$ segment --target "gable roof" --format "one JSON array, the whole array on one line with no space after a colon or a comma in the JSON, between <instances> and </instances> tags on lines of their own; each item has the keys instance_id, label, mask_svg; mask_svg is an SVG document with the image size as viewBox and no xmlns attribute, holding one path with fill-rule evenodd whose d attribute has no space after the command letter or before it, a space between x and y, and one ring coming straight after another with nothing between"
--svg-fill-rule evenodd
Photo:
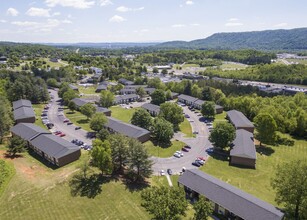
<instances>
[{"instance_id":1,"label":"gable roof","mask_svg":"<svg viewBox=\"0 0 307 220\"><path fill-rule=\"evenodd\" d=\"M79 98L75 98L70 101L74 102L76 105L76 106L80 107L88 103L91 103L91 101L84 99Z\"/></svg>"},{"instance_id":2,"label":"gable roof","mask_svg":"<svg viewBox=\"0 0 307 220\"><path fill-rule=\"evenodd\" d=\"M147 130L134 125L126 123L111 117L108 117L108 123L106 124L106 128L107 127L118 133L120 133L129 137L136 138L138 138L142 136L151 133Z\"/></svg>"},{"instance_id":3,"label":"gable roof","mask_svg":"<svg viewBox=\"0 0 307 220\"><path fill-rule=\"evenodd\" d=\"M210 200L222 206L231 212L240 217L244 219L253 220L265 219L268 220L280 220L283 218L284 214L275 207L274 206L255 197L231 185L201 171L196 169L186 170L179 178L178 182L186 186L194 191L199 193L203 195Z\"/></svg>"},{"instance_id":4,"label":"gable roof","mask_svg":"<svg viewBox=\"0 0 307 220\"><path fill-rule=\"evenodd\" d=\"M251 122L242 112L235 110L231 110L227 112L227 115L232 124L233 123L236 128L243 127L249 127L254 128L254 126Z\"/></svg>"},{"instance_id":5,"label":"gable roof","mask_svg":"<svg viewBox=\"0 0 307 220\"><path fill-rule=\"evenodd\" d=\"M69 87L74 90L78 90L78 87L74 85L70 84L69 83Z\"/></svg>"},{"instance_id":6,"label":"gable roof","mask_svg":"<svg viewBox=\"0 0 307 220\"><path fill-rule=\"evenodd\" d=\"M124 95L116 96L115 98L115 102L117 102L121 100L123 100L136 98L140 97L136 94L126 94L128 95Z\"/></svg>"},{"instance_id":7,"label":"gable roof","mask_svg":"<svg viewBox=\"0 0 307 220\"><path fill-rule=\"evenodd\" d=\"M96 91L99 90L107 90L107 85L105 84L99 84L96 89Z\"/></svg>"},{"instance_id":8,"label":"gable roof","mask_svg":"<svg viewBox=\"0 0 307 220\"><path fill-rule=\"evenodd\" d=\"M17 101L14 101L13 104L13 108L14 110L19 108L22 107L32 107L32 105L30 101L28 100L21 99Z\"/></svg>"},{"instance_id":9,"label":"gable roof","mask_svg":"<svg viewBox=\"0 0 307 220\"><path fill-rule=\"evenodd\" d=\"M29 141L33 139L39 135L44 134L50 134L50 132L34 124L30 123L20 123L11 128L11 132L23 139Z\"/></svg>"},{"instance_id":10,"label":"gable roof","mask_svg":"<svg viewBox=\"0 0 307 220\"><path fill-rule=\"evenodd\" d=\"M234 141L233 142L233 146L231 150L230 151L230 155L232 156L236 156L253 159L256 159L256 151L254 143L253 134L243 129L239 129L237 130L236 131L236 137Z\"/></svg>"},{"instance_id":11,"label":"gable roof","mask_svg":"<svg viewBox=\"0 0 307 220\"><path fill-rule=\"evenodd\" d=\"M205 103L205 101L200 99L197 99L194 103L201 106Z\"/></svg>"},{"instance_id":12,"label":"gable roof","mask_svg":"<svg viewBox=\"0 0 307 220\"><path fill-rule=\"evenodd\" d=\"M36 116L35 115L34 111L32 107L22 107L18 108L13 111L15 121L16 120L24 119L28 118L32 118Z\"/></svg>"},{"instance_id":13,"label":"gable roof","mask_svg":"<svg viewBox=\"0 0 307 220\"><path fill-rule=\"evenodd\" d=\"M149 111L156 112L158 114L160 111L160 106L149 103L146 103L141 106L141 107Z\"/></svg>"},{"instance_id":14,"label":"gable roof","mask_svg":"<svg viewBox=\"0 0 307 220\"><path fill-rule=\"evenodd\" d=\"M53 157L57 159L76 151L80 151L79 147L76 145L60 137L50 134L42 134L30 141L31 145L42 151L49 156Z\"/></svg>"},{"instance_id":15,"label":"gable roof","mask_svg":"<svg viewBox=\"0 0 307 220\"><path fill-rule=\"evenodd\" d=\"M197 101L198 99L191 96L186 95L182 94L178 96L178 99L182 99L186 101L193 102Z\"/></svg>"},{"instance_id":16,"label":"gable roof","mask_svg":"<svg viewBox=\"0 0 307 220\"><path fill-rule=\"evenodd\" d=\"M96 112L100 112L104 113L111 112L111 110L103 107L98 107L100 106L95 105L96 109Z\"/></svg>"}]
</instances>

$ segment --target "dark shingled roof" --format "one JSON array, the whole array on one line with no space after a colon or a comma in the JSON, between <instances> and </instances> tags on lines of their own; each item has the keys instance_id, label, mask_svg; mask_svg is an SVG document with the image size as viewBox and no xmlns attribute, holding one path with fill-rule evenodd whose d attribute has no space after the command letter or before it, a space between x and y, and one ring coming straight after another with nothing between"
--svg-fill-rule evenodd
<instances>
[{"instance_id":1,"label":"dark shingled roof","mask_svg":"<svg viewBox=\"0 0 307 220\"><path fill-rule=\"evenodd\" d=\"M234 141L233 140L233 145L234 145L231 150L230 153L231 156L235 156L253 159L256 159L256 151L254 143L253 134L243 129L239 129L237 130L236 131L236 137Z\"/></svg>"},{"instance_id":2,"label":"dark shingled roof","mask_svg":"<svg viewBox=\"0 0 307 220\"><path fill-rule=\"evenodd\" d=\"M206 102L204 100L199 99L194 102L194 103L201 106Z\"/></svg>"},{"instance_id":3,"label":"dark shingled roof","mask_svg":"<svg viewBox=\"0 0 307 220\"><path fill-rule=\"evenodd\" d=\"M103 90L107 90L107 85L105 84L99 84L96 89L96 91Z\"/></svg>"},{"instance_id":4,"label":"dark shingled roof","mask_svg":"<svg viewBox=\"0 0 307 220\"><path fill-rule=\"evenodd\" d=\"M20 99L20 100L13 102L13 108L14 110L17 109L21 107L32 107L32 105L30 101L28 100Z\"/></svg>"},{"instance_id":5,"label":"dark shingled roof","mask_svg":"<svg viewBox=\"0 0 307 220\"><path fill-rule=\"evenodd\" d=\"M148 130L141 128L137 126L132 125L113 118L112 117L108 117L108 122L105 126L111 129L115 132L120 133L129 137L134 138L138 138L151 132L148 131Z\"/></svg>"},{"instance_id":6,"label":"dark shingled roof","mask_svg":"<svg viewBox=\"0 0 307 220\"><path fill-rule=\"evenodd\" d=\"M13 112L15 121L18 120L27 118L31 118L35 117L35 115L34 111L32 107L22 107L15 109Z\"/></svg>"},{"instance_id":7,"label":"dark shingled roof","mask_svg":"<svg viewBox=\"0 0 307 220\"><path fill-rule=\"evenodd\" d=\"M218 109L223 109L223 107L219 105L215 105L215 109L217 110Z\"/></svg>"},{"instance_id":8,"label":"dark shingled roof","mask_svg":"<svg viewBox=\"0 0 307 220\"><path fill-rule=\"evenodd\" d=\"M38 126L31 123L20 123L11 128L11 132L16 135L20 137L25 140L29 141L41 134L50 134L50 132Z\"/></svg>"},{"instance_id":9,"label":"dark shingled roof","mask_svg":"<svg viewBox=\"0 0 307 220\"><path fill-rule=\"evenodd\" d=\"M182 99L190 102L194 102L198 100L198 99L191 96L186 95L182 94L178 96L178 99Z\"/></svg>"},{"instance_id":10,"label":"dark shingled roof","mask_svg":"<svg viewBox=\"0 0 307 220\"><path fill-rule=\"evenodd\" d=\"M77 98L73 98L75 99L70 100L75 103L77 107L80 107L88 103L91 103L91 101L85 99Z\"/></svg>"},{"instance_id":11,"label":"dark shingled roof","mask_svg":"<svg viewBox=\"0 0 307 220\"><path fill-rule=\"evenodd\" d=\"M129 93L127 92L132 93L136 93L136 89L134 88L124 88L120 90L120 93Z\"/></svg>"},{"instance_id":12,"label":"dark shingled roof","mask_svg":"<svg viewBox=\"0 0 307 220\"><path fill-rule=\"evenodd\" d=\"M236 215L244 219L253 220L280 220L283 218L284 214L272 205L257 198L237 188L203 172L196 169L186 170L179 178L178 182L183 185L204 196L210 200L220 205Z\"/></svg>"},{"instance_id":13,"label":"dark shingled roof","mask_svg":"<svg viewBox=\"0 0 307 220\"><path fill-rule=\"evenodd\" d=\"M74 90L78 90L78 87L71 84L69 84L69 87Z\"/></svg>"},{"instance_id":14,"label":"dark shingled roof","mask_svg":"<svg viewBox=\"0 0 307 220\"><path fill-rule=\"evenodd\" d=\"M231 110L227 112L227 115L232 124L237 128L244 127L249 127L254 128L254 126L246 116L241 112L236 110Z\"/></svg>"},{"instance_id":15,"label":"dark shingled roof","mask_svg":"<svg viewBox=\"0 0 307 220\"><path fill-rule=\"evenodd\" d=\"M98 107L100 106L95 105L96 109L96 112L103 112L101 113L111 112L111 110L103 107Z\"/></svg>"},{"instance_id":16,"label":"dark shingled roof","mask_svg":"<svg viewBox=\"0 0 307 220\"><path fill-rule=\"evenodd\" d=\"M115 98L115 102L119 102L120 100L124 100L136 98L140 97L136 94L126 94L128 95L124 95L116 96Z\"/></svg>"},{"instance_id":17,"label":"dark shingled roof","mask_svg":"<svg viewBox=\"0 0 307 220\"><path fill-rule=\"evenodd\" d=\"M31 145L32 145L42 151L48 155L57 159L67 155L73 152L78 151L80 150L78 146L60 137L50 134L43 134L30 141Z\"/></svg>"},{"instance_id":18,"label":"dark shingled roof","mask_svg":"<svg viewBox=\"0 0 307 220\"><path fill-rule=\"evenodd\" d=\"M149 111L156 112L158 115L160 111L160 106L149 103L146 103L141 106L141 107Z\"/></svg>"},{"instance_id":19,"label":"dark shingled roof","mask_svg":"<svg viewBox=\"0 0 307 220\"><path fill-rule=\"evenodd\" d=\"M117 81L125 85L132 85L135 83L133 82L123 78L121 78Z\"/></svg>"}]
</instances>

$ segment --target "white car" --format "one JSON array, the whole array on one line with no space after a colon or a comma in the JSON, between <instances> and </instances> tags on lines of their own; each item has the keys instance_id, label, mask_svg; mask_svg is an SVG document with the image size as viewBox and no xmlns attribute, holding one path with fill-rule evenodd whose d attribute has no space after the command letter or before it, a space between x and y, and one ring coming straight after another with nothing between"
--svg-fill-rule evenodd
<instances>
[{"instance_id":1,"label":"white car","mask_svg":"<svg viewBox=\"0 0 307 220\"><path fill-rule=\"evenodd\" d=\"M190 119L189 122L194 122L194 120Z\"/></svg>"},{"instance_id":2,"label":"white car","mask_svg":"<svg viewBox=\"0 0 307 220\"><path fill-rule=\"evenodd\" d=\"M195 160L195 161L202 165L204 165L204 161L198 158Z\"/></svg>"},{"instance_id":3,"label":"white car","mask_svg":"<svg viewBox=\"0 0 307 220\"><path fill-rule=\"evenodd\" d=\"M184 156L182 152L180 151L178 151L174 152L180 155L180 157L183 157Z\"/></svg>"},{"instance_id":4,"label":"white car","mask_svg":"<svg viewBox=\"0 0 307 220\"><path fill-rule=\"evenodd\" d=\"M174 153L173 157L174 156L178 158L182 157L181 156L180 154L176 152L177 153Z\"/></svg>"},{"instance_id":5,"label":"white car","mask_svg":"<svg viewBox=\"0 0 307 220\"><path fill-rule=\"evenodd\" d=\"M161 176L164 176L165 174L164 170L161 170L160 173Z\"/></svg>"}]
</instances>

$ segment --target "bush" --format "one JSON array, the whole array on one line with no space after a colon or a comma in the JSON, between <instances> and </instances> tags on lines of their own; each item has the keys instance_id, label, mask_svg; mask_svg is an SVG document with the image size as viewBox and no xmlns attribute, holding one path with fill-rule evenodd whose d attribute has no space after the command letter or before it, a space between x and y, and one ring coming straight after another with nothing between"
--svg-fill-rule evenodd
<instances>
[{"instance_id":1,"label":"bush","mask_svg":"<svg viewBox=\"0 0 307 220\"><path fill-rule=\"evenodd\" d=\"M278 134L277 138L276 143L279 145L294 146L294 140L291 139L286 137L280 137Z\"/></svg>"}]
</instances>

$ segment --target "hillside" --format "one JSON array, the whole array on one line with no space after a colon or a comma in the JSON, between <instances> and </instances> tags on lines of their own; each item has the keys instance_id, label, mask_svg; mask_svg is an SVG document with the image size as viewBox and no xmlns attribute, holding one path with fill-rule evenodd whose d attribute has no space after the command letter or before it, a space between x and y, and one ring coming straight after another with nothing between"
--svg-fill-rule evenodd
<instances>
[{"instance_id":1,"label":"hillside","mask_svg":"<svg viewBox=\"0 0 307 220\"><path fill-rule=\"evenodd\" d=\"M157 47L166 48L187 48L200 49L198 48L207 49L246 49L269 50L307 50L307 28L296 28L298 29L282 30L270 30L260 31L244 32L222 33L217 33L210 36L204 39L194 40L189 42L179 41L181 42L175 41L167 42L157 45Z\"/></svg>"}]
</instances>

